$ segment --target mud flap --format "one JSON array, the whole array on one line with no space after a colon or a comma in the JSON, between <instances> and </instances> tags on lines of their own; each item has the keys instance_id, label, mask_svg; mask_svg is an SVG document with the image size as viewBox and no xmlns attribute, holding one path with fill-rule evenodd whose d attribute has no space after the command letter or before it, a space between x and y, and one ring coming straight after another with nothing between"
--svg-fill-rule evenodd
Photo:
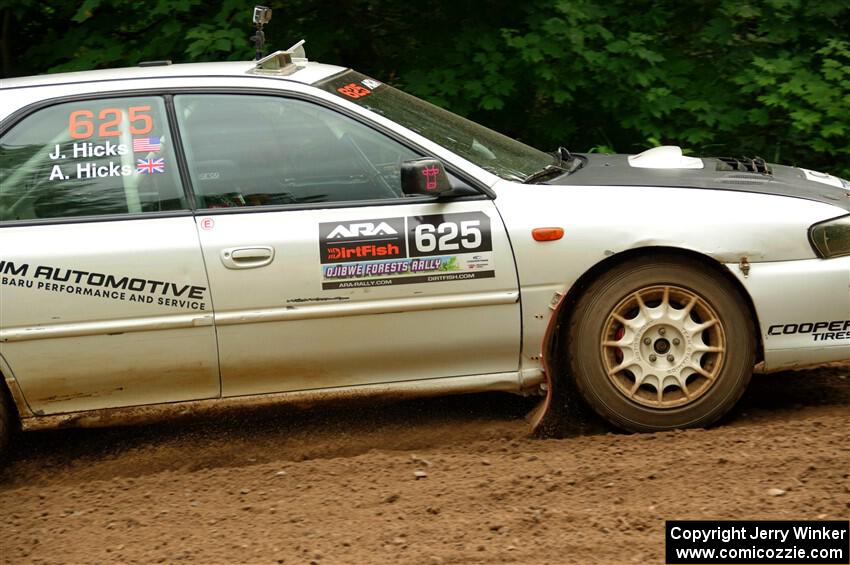
<instances>
[{"instance_id":1,"label":"mud flap","mask_svg":"<svg viewBox=\"0 0 850 565\"><path fill-rule=\"evenodd\" d=\"M550 380L550 373L547 369L545 372L545 382L542 386L545 390L545 395L525 417L526 421L530 424L534 433L537 433L546 416L550 411L550 405L552 401L552 384Z\"/></svg>"},{"instance_id":2,"label":"mud flap","mask_svg":"<svg viewBox=\"0 0 850 565\"><path fill-rule=\"evenodd\" d=\"M555 431L553 427L557 428L564 415L558 413L557 407L553 406L554 385L553 381L554 369L553 365L550 361L550 353L555 349L551 346L553 338L558 327L559 314L567 293L556 292L551 301L549 307L552 312L541 346L541 358L545 380L541 386L545 391L545 395L541 400L525 417L531 426L534 434L543 436L552 435Z\"/></svg>"}]
</instances>

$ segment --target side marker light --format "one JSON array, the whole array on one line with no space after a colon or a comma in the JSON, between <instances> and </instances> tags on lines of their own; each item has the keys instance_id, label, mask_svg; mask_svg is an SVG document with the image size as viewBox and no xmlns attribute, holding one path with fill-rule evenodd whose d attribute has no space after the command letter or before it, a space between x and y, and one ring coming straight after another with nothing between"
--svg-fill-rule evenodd
<instances>
[{"instance_id":1,"label":"side marker light","mask_svg":"<svg viewBox=\"0 0 850 565\"><path fill-rule=\"evenodd\" d=\"M564 228L548 227L546 228L536 228L532 230L532 235L535 241L541 242L546 241L553 241L561 239L564 234Z\"/></svg>"}]
</instances>

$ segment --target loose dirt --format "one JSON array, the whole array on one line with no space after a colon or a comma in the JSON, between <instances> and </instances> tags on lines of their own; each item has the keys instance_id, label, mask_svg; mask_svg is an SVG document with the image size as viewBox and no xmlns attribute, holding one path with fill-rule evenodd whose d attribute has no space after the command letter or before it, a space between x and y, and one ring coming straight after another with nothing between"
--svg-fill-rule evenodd
<instances>
[{"instance_id":1,"label":"loose dirt","mask_svg":"<svg viewBox=\"0 0 850 565\"><path fill-rule=\"evenodd\" d=\"M480 563L662 563L665 519L846 519L850 513L850 363L821 368L756 377L737 412L724 423L709 430L632 435L613 432L592 419L563 439L532 439L523 416L534 403L506 395L481 395L370 405L361 402L306 411L283 407L243 412L229 417L122 429L53 431L27 434L0 477L0 561L8 563L388 563L399 564Z\"/></svg>"}]
</instances>

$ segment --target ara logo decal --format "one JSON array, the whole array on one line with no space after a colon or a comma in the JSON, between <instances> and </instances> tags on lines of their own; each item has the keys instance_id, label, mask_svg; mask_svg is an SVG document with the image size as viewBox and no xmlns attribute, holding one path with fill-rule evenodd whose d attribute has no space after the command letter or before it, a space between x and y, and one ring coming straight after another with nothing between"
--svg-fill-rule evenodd
<instances>
[{"instance_id":1,"label":"ara logo decal","mask_svg":"<svg viewBox=\"0 0 850 565\"><path fill-rule=\"evenodd\" d=\"M405 234L405 218L381 218L346 222L337 222L319 223L319 239L321 262L326 263L374 259L389 259L407 256L407 246Z\"/></svg>"},{"instance_id":2,"label":"ara logo decal","mask_svg":"<svg viewBox=\"0 0 850 565\"><path fill-rule=\"evenodd\" d=\"M345 224L340 224L329 234L328 239L348 238L347 239L363 236L397 235L398 231L394 229L384 221L377 223L369 222Z\"/></svg>"}]
</instances>

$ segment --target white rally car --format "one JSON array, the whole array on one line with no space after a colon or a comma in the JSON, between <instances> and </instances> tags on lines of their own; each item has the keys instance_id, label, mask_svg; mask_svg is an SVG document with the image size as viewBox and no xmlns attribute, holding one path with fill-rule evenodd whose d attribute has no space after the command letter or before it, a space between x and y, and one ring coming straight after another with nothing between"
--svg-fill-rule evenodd
<instances>
[{"instance_id":1,"label":"white rally car","mask_svg":"<svg viewBox=\"0 0 850 565\"><path fill-rule=\"evenodd\" d=\"M246 403L291 402L346 395L423 395L493 390L543 396L535 424L556 412L574 386L597 413L618 427L636 431L705 426L717 420L741 398L756 364L767 371L850 358L850 183L830 175L748 159L695 158L674 147L658 147L637 155L546 154L351 70L307 61L299 48L250 62L150 66L4 80L0 86L0 353L2 432L71 425L102 425Z\"/></svg>"}]
</instances>

